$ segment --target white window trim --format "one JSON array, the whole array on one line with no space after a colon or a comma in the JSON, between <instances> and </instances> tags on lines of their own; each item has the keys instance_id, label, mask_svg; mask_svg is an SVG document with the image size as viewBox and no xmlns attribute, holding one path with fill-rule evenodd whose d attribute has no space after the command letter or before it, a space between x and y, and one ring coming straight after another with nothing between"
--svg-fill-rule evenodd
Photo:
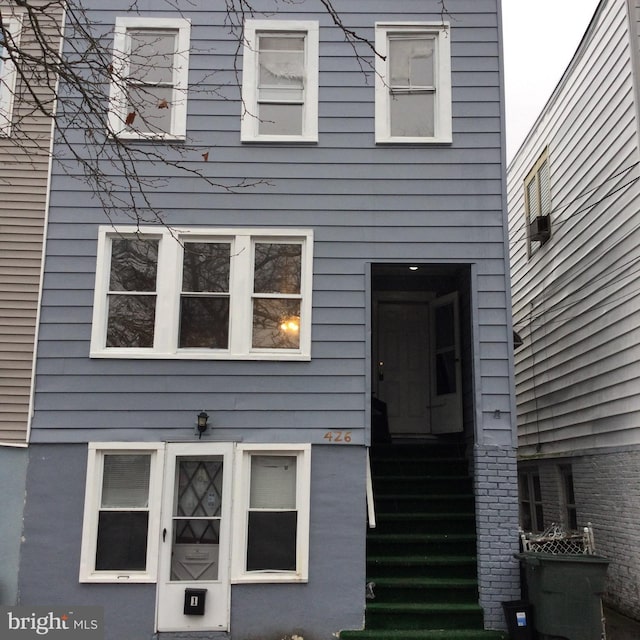
<instances>
[{"instance_id":1,"label":"white window trim","mask_svg":"<svg viewBox=\"0 0 640 640\"><path fill-rule=\"evenodd\" d=\"M233 525L234 535L232 555L231 583L274 583L278 582L297 583L308 583L309 551L311 462L311 444L238 444L236 448L236 459L234 467L234 504ZM251 459L252 455L275 455L290 456L295 455L297 459L296 468L297 547L296 551L297 571L246 571L245 566L247 547L247 526L250 486Z\"/></svg>"},{"instance_id":2,"label":"white window trim","mask_svg":"<svg viewBox=\"0 0 640 640\"><path fill-rule=\"evenodd\" d=\"M149 583L156 582L157 577L161 498L162 492L162 472L164 460L164 443L118 442L93 442L88 444L88 456L79 578L80 582L121 583ZM148 512L149 516L147 539L147 559L145 571L95 571L95 564L98 518L100 506L103 472L104 455L111 453L129 453L134 454L151 452L151 461Z\"/></svg>"},{"instance_id":3,"label":"white window trim","mask_svg":"<svg viewBox=\"0 0 640 640\"><path fill-rule=\"evenodd\" d=\"M241 142L318 142L319 51L319 25L317 21L259 20L247 20L244 27L241 137ZM257 86L258 78L258 49L257 34L267 32L305 33L305 62L306 72L305 97L303 109L303 129L301 135L261 135L257 132L259 127Z\"/></svg>"},{"instance_id":4,"label":"white window trim","mask_svg":"<svg viewBox=\"0 0 640 640\"><path fill-rule=\"evenodd\" d=\"M134 17L117 17L114 31L113 58L114 74L121 79L118 83L112 82L110 86L110 97L109 124L112 131L120 137L129 139L178 140L186 138L187 101L190 37L191 24L189 19ZM149 133L127 129L125 122L127 115L126 97L122 88L125 77L128 57L127 46L127 31L133 29L168 29L177 31L177 42L176 65L174 69L174 96L178 97L171 103L171 133Z\"/></svg>"},{"instance_id":5,"label":"white window trim","mask_svg":"<svg viewBox=\"0 0 640 640\"><path fill-rule=\"evenodd\" d=\"M0 75L0 136L10 136L11 132L15 91L17 74L14 62L7 58L2 65L2 71ZM16 15L8 16L3 12L2 16L5 27L16 45L19 45L22 27L22 15Z\"/></svg>"},{"instance_id":6,"label":"white window trim","mask_svg":"<svg viewBox=\"0 0 640 640\"><path fill-rule=\"evenodd\" d=\"M90 356L96 358L152 358L247 360L311 360L311 334L313 255L313 231L306 229L218 228L171 228L120 226L102 226L99 231L91 344ZM241 269L232 261L230 279L231 302L228 349L178 348L179 314L179 302L181 290L182 256L182 241L212 240L232 241L232 257L242 259ZM109 288L111 239L129 235L144 236L160 239L158 259L156 320L154 334L154 348L106 347L107 315L107 293ZM252 322L251 303L254 242L263 241L301 242L303 249L301 283L301 317L298 349L258 349L251 346Z\"/></svg>"},{"instance_id":7,"label":"white window trim","mask_svg":"<svg viewBox=\"0 0 640 640\"><path fill-rule=\"evenodd\" d=\"M443 144L452 142L452 100L451 77L450 29L449 22L426 22L386 23L378 22L375 26L376 68L375 91L375 143L436 143ZM390 132L390 95L387 81L389 57L388 37L392 34L412 34L421 35L434 35L436 42L435 88L434 137L418 137L392 136Z\"/></svg>"}]
</instances>

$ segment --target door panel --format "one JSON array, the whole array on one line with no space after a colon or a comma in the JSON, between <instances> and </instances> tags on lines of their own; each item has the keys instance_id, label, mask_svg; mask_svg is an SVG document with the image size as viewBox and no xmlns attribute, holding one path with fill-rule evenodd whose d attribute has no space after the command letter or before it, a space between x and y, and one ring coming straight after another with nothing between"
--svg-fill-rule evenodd
<instances>
[{"instance_id":1,"label":"door panel","mask_svg":"<svg viewBox=\"0 0 640 640\"><path fill-rule=\"evenodd\" d=\"M378 305L377 324L378 335L376 385L377 397L386 404L390 435L424 435L430 433L429 392L429 342L428 338L429 310L427 301L389 301L381 300Z\"/></svg>"},{"instance_id":2,"label":"door panel","mask_svg":"<svg viewBox=\"0 0 640 640\"><path fill-rule=\"evenodd\" d=\"M431 303L432 349L432 365L431 386L432 408L431 416L433 433L438 434L459 432L463 430L461 370L458 299L458 294L455 292L436 299Z\"/></svg>"},{"instance_id":3,"label":"door panel","mask_svg":"<svg viewBox=\"0 0 640 640\"><path fill-rule=\"evenodd\" d=\"M200 443L168 444L163 501L160 564L157 599L157 627L159 631L200 630L227 630L229 625L229 584L230 504L232 444ZM185 615L183 610L186 588L206 589L204 615Z\"/></svg>"}]
</instances>

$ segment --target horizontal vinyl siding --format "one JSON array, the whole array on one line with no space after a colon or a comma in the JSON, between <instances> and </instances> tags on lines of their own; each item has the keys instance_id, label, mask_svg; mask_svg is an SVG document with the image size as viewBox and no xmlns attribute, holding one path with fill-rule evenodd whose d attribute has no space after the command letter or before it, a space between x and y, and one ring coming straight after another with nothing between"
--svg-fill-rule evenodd
<instances>
[{"instance_id":1,"label":"horizontal vinyl siding","mask_svg":"<svg viewBox=\"0 0 640 640\"><path fill-rule=\"evenodd\" d=\"M363 441L368 390L367 315L367 265L372 262L416 261L474 264L481 382L483 411L510 411L506 277L503 219L500 85L495 0L461 0L452 9L453 145L374 145L374 77L353 58L353 50L323 11L312 5L279 4L278 19L318 19L320 24L319 144L240 144L240 103L233 73L234 44L224 26L224 12L209 10L207 2L185 3L185 16L192 19L191 82L201 81L199 89L189 99L188 136L210 154L205 164L196 149L192 166L224 186L245 178L256 184L233 193L208 186L204 181L162 166L139 165L142 171L169 179L148 195L171 226L312 228L314 232L312 358L310 362L89 360L97 232L107 217L82 181L69 179L55 164L39 351L34 442L75 441L104 438L141 439L188 437L195 415L203 408L210 413L216 437L274 440L321 438L323 430L348 429ZM373 39L375 21L441 21L439 1L409 0L396 4L381 0L340 1L333 3L347 26ZM94 14L103 24L112 24L128 5L112 3ZM372 63L371 51L357 44L359 52ZM213 81L221 97L208 92ZM115 215L114 222L128 222L124 216ZM404 14L394 12L399 5L407 9Z\"/></svg>"},{"instance_id":2,"label":"horizontal vinyl siding","mask_svg":"<svg viewBox=\"0 0 640 640\"><path fill-rule=\"evenodd\" d=\"M0 443L19 444L26 442L36 318L40 278L49 162L50 122L46 117L33 114L28 99L27 86L18 78L13 109L13 125L10 137L0 137ZM39 50L33 43L34 36L25 19L20 41L22 49L37 56ZM45 37L54 37L56 15L51 15L42 23ZM49 99L50 95L42 84L33 81L30 86L42 101ZM0 10L4 12L15 3L0 2ZM46 3L35 1L32 7Z\"/></svg>"},{"instance_id":3,"label":"horizontal vinyl siding","mask_svg":"<svg viewBox=\"0 0 640 640\"><path fill-rule=\"evenodd\" d=\"M625 0L604 1L585 41L526 142L510 165L508 181L514 323L525 344L515 353L520 452L525 455L535 452L538 445L547 453L640 442L640 370L636 364L640 355L640 332L638 326L640 261L636 250L640 243L640 161L631 56L638 56L637 42L630 40ZM552 238L537 251L527 258L523 180L545 147L548 151L552 200Z\"/></svg>"}]
</instances>

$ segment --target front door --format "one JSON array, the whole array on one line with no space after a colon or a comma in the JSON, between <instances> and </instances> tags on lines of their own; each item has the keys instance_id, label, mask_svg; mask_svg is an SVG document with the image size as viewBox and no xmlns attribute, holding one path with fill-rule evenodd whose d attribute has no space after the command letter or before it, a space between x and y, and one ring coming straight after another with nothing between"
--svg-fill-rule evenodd
<instances>
[{"instance_id":1,"label":"front door","mask_svg":"<svg viewBox=\"0 0 640 640\"><path fill-rule=\"evenodd\" d=\"M376 369L374 373L374 386L378 399L386 403L389 430L392 437L414 436L423 436L430 433L429 381L430 371L429 344L429 305L427 299L379 299L377 306L377 340Z\"/></svg>"},{"instance_id":2,"label":"front door","mask_svg":"<svg viewBox=\"0 0 640 640\"><path fill-rule=\"evenodd\" d=\"M162 631L223 631L229 628L230 595L229 574L231 464L233 448L231 444L197 442L168 444L166 458L161 529L159 574L157 594L157 630Z\"/></svg>"}]
</instances>

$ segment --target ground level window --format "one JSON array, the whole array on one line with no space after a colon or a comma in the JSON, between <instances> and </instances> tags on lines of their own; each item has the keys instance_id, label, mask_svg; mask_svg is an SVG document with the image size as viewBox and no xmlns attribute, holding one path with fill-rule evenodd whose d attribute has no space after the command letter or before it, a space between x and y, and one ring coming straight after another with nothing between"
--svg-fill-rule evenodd
<instances>
[{"instance_id":1,"label":"ground level window","mask_svg":"<svg viewBox=\"0 0 640 640\"><path fill-rule=\"evenodd\" d=\"M158 445L113 443L102 445L91 443L89 449L81 557L80 580L84 582L95 581L146 582L155 580L158 524L161 458Z\"/></svg>"},{"instance_id":2,"label":"ground level window","mask_svg":"<svg viewBox=\"0 0 640 640\"><path fill-rule=\"evenodd\" d=\"M538 532L544 530L544 518L540 477L538 471L527 471L519 473L520 526L524 531L531 532L531 531Z\"/></svg>"},{"instance_id":3,"label":"ground level window","mask_svg":"<svg viewBox=\"0 0 640 640\"><path fill-rule=\"evenodd\" d=\"M564 505L565 509L566 525L570 530L578 530L577 512L574 488L574 479L571 465L564 465L560 467L560 472L562 480Z\"/></svg>"},{"instance_id":4,"label":"ground level window","mask_svg":"<svg viewBox=\"0 0 640 640\"><path fill-rule=\"evenodd\" d=\"M237 509L236 518L239 548L234 552L234 580L238 582L306 581L308 572L309 499L310 471L310 445L266 445L262 446L239 446L235 489Z\"/></svg>"}]
</instances>

